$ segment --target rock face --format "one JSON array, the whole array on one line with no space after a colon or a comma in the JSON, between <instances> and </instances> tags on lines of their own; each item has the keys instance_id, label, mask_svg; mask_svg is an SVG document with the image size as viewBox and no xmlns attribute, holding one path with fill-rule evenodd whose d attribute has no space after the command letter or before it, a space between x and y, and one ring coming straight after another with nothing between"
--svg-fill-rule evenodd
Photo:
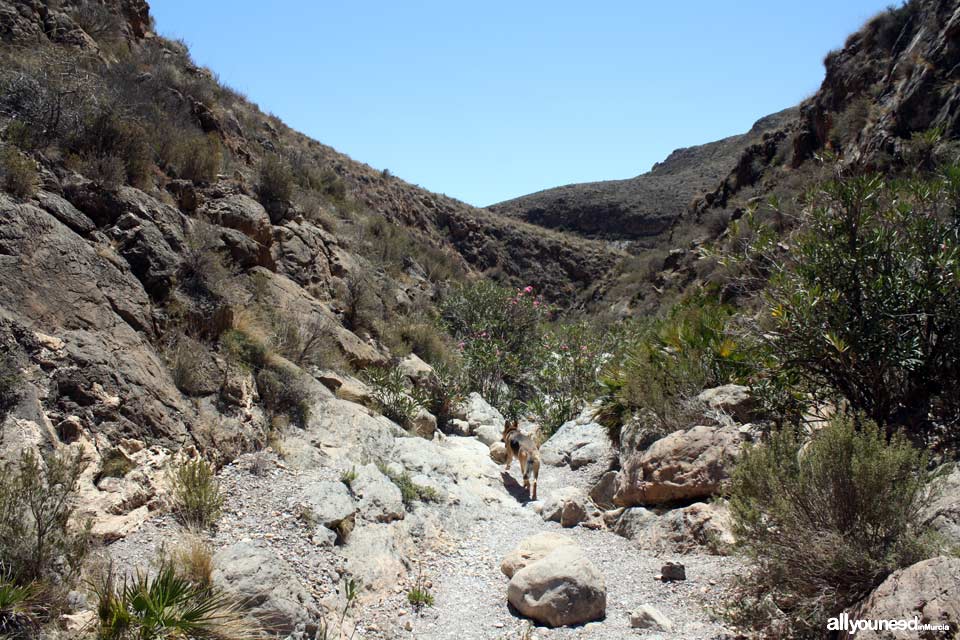
<instances>
[{"instance_id":1,"label":"rock face","mask_svg":"<svg viewBox=\"0 0 960 640\"><path fill-rule=\"evenodd\" d=\"M702 499L717 495L728 478L731 464L740 453L741 436L736 426L724 427L697 426L688 430L675 432L657 441L646 451L630 454L624 461L623 468L618 476L614 502L620 506L655 505L679 501Z\"/></svg>"},{"instance_id":2,"label":"rock face","mask_svg":"<svg viewBox=\"0 0 960 640\"><path fill-rule=\"evenodd\" d=\"M602 575L575 545L561 545L542 558L525 566L513 575L507 589L508 602L523 615L541 623L554 627L580 624L604 618L606 609L606 586Z\"/></svg>"},{"instance_id":3,"label":"rock face","mask_svg":"<svg viewBox=\"0 0 960 640\"><path fill-rule=\"evenodd\" d=\"M929 637L951 637L960 630L960 557L939 556L916 564L892 574L872 592L865 602L850 614L850 618L910 620L917 616L923 623L950 625L950 632L930 632ZM876 631L864 630L847 637L873 640L909 637L902 632Z\"/></svg>"},{"instance_id":4,"label":"rock face","mask_svg":"<svg viewBox=\"0 0 960 640\"><path fill-rule=\"evenodd\" d=\"M592 420L592 411L589 406L579 417L562 425L557 431L541 448L541 458L544 463L555 466L567 465L574 470L587 465L600 462L609 465L615 461L616 455L605 428Z\"/></svg>"}]
</instances>

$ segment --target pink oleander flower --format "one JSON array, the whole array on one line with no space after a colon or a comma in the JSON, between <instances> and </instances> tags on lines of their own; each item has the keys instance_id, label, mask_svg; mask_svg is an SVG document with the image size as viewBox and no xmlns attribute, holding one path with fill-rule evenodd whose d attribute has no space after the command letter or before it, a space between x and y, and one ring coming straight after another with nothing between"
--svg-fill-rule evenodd
<instances>
[{"instance_id":1,"label":"pink oleander flower","mask_svg":"<svg viewBox=\"0 0 960 640\"><path fill-rule=\"evenodd\" d=\"M539 307L540 305L541 304L539 300L534 300L533 305L535 307Z\"/></svg>"},{"instance_id":2,"label":"pink oleander flower","mask_svg":"<svg viewBox=\"0 0 960 640\"><path fill-rule=\"evenodd\" d=\"M526 287L525 287L523 291L526 293L530 293L533 291L533 287L529 285Z\"/></svg>"}]
</instances>

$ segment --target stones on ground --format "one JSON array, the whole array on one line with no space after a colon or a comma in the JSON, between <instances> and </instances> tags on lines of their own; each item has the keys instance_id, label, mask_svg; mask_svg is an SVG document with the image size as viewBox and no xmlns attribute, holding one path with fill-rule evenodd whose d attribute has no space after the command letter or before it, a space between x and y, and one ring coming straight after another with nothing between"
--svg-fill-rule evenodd
<instances>
[{"instance_id":1,"label":"stones on ground","mask_svg":"<svg viewBox=\"0 0 960 640\"><path fill-rule=\"evenodd\" d=\"M576 543L570 536L554 532L543 532L524 539L505 557L501 564L501 571L508 577L512 577L516 572L530 564L540 560L561 546L576 546Z\"/></svg>"},{"instance_id":2,"label":"stones on ground","mask_svg":"<svg viewBox=\"0 0 960 640\"><path fill-rule=\"evenodd\" d=\"M587 407L578 417L562 425L557 431L541 448L541 457L544 463L554 466L562 466L567 465L574 470L587 465L599 462L612 463L616 457L615 451L605 428L592 420L593 408Z\"/></svg>"},{"instance_id":3,"label":"stones on ground","mask_svg":"<svg viewBox=\"0 0 960 640\"><path fill-rule=\"evenodd\" d=\"M541 516L544 520L558 522L565 528L573 527L582 524L591 528L602 528L602 513L579 488L571 487L564 487L553 491L543 502Z\"/></svg>"},{"instance_id":4,"label":"stones on ground","mask_svg":"<svg viewBox=\"0 0 960 640\"><path fill-rule=\"evenodd\" d=\"M739 422L749 422L752 412L756 405L755 401L746 386L734 384L728 384L722 386L705 390L698 395L698 399L714 411L732 417Z\"/></svg>"},{"instance_id":5,"label":"stones on ground","mask_svg":"<svg viewBox=\"0 0 960 640\"><path fill-rule=\"evenodd\" d=\"M296 573L272 550L257 546L248 541L241 541L218 551L214 556L213 581L240 600L242 604L263 627L281 635L287 635L312 623L315 619L316 612L312 610L311 599L296 577Z\"/></svg>"},{"instance_id":6,"label":"stones on ground","mask_svg":"<svg viewBox=\"0 0 960 640\"><path fill-rule=\"evenodd\" d=\"M672 581L681 581L686 580L685 566L683 564L671 562L668 562L661 567L660 576L660 580L665 582Z\"/></svg>"},{"instance_id":7,"label":"stones on ground","mask_svg":"<svg viewBox=\"0 0 960 640\"><path fill-rule=\"evenodd\" d=\"M473 435L473 433L469 423L464 420L456 418L452 418L446 421L445 430L448 434L462 436L468 436Z\"/></svg>"},{"instance_id":8,"label":"stones on ground","mask_svg":"<svg viewBox=\"0 0 960 640\"><path fill-rule=\"evenodd\" d=\"M673 630L673 625L672 621L660 611L651 605L644 604L639 607L630 614L630 627L637 629L641 629L653 631L668 632Z\"/></svg>"},{"instance_id":9,"label":"stones on ground","mask_svg":"<svg viewBox=\"0 0 960 640\"><path fill-rule=\"evenodd\" d=\"M576 545L561 545L542 558L527 565L513 574L507 589L508 602L520 613L540 623L555 627L582 624L604 618L606 610L606 586L603 576Z\"/></svg>"},{"instance_id":10,"label":"stones on ground","mask_svg":"<svg viewBox=\"0 0 960 640\"><path fill-rule=\"evenodd\" d=\"M851 618L875 620L879 619L912 620L916 616L924 623L949 625L950 631L933 633L930 637L952 637L960 628L960 558L948 556L939 556L918 563L893 573L872 592L862 604L849 614ZM860 630L853 636L859 640L875 640L907 637L901 632Z\"/></svg>"},{"instance_id":11,"label":"stones on ground","mask_svg":"<svg viewBox=\"0 0 960 640\"><path fill-rule=\"evenodd\" d=\"M741 437L736 426L719 427L707 426L696 426L690 429L673 433L656 441L646 451L630 453L623 461L623 469L618 473L614 502L621 506L642 506L663 504L678 501L703 499L719 494L729 477L729 471L740 452Z\"/></svg>"},{"instance_id":12,"label":"stones on ground","mask_svg":"<svg viewBox=\"0 0 960 640\"><path fill-rule=\"evenodd\" d=\"M660 515L642 507L634 507L626 509L611 528L617 534L635 541L640 548L653 551L678 553L707 552L725 555L734 543L729 512L725 502L695 503L686 507L669 510Z\"/></svg>"},{"instance_id":13,"label":"stones on ground","mask_svg":"<svg viewBox=\"0 0 960 640\"><path fill-rule=\"evenodd\" d=\"M491 445L501 441L502 437L502 426L490 425L479 425L471 429L471 431L482 444Z\"/></svg>"},{"instance_id":14,"label":"stones on ground","mask_svg":"<svg viewBox=\"0 0 960 640\"><path fill-rule=\"evenodd\" d=\"M507 454L506 445L502 442L494 442L489 446L490 456L493 461L499 464L505 463Z\"/></svg>"}]
</instances>

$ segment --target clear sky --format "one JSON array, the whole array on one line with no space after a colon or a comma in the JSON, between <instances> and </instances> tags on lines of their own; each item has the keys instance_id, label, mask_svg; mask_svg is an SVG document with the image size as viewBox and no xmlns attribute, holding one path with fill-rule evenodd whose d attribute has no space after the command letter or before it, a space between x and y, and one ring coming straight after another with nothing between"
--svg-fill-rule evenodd
<instances>
[{"instance_id":1,"label":"clear sky","mask_svg":"<svg viewBox=\"0 0 960 640\"><path fill-rule=\"evenodd\" d=\"M757 118L797 103L817 89L823 77L822 58L891 0L764 0L570 1L348 0L150 0L159 33L187 41L196 61L289 125L361 161L422 186L482 206L549 187L576 182L632 177L644 172L672 150L746 131Z\"/></svg>"}]
</instances>

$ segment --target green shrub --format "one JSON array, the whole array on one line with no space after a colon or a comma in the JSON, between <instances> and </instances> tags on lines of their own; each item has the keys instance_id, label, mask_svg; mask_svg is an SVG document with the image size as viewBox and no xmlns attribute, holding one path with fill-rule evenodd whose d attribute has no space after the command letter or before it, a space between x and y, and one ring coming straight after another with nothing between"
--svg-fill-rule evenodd
<instances>
[{"instance_id":1,"label":"green shrub","mask_svg":"<svg viewBox=\"0 0 960 640\"><path fill-rule=\"evenodd\" d=\"M643 413L646 421L658 423L657 429L665 433L689 426L689 420L701 413L692 401L705 388L721 385L744 377L750 372L748 352L736 338L729 325L733 315L733 309L701 294L696 294L675 305L664 318L645 321L624 327L616 345L611 345L612 356L606 363L600 380L601 404L596 415L616 441L621 426L635 414Z\"/></svg>"},{"instance_id":2,"label":"green shrub","mask_svg":"<svg viewBox=\"0 0 960 640\"><path fill-rule=\"evenodd\" d=\"M388 368L372 367L364 370L364 375L373 392L372 395L380 411L384 416L405 428L409 426L424 402L417 390L409 387L405 375L398 367Z\"/></svg>"},{"instance_id":3,"label":"green shrub","mask_svg":"<svg viewBox=\"0 0 960 640\"><path fill-rule=\"evenodd\" d=\"M329 366L339 364L340 359L333 336L333 327L326 317L318 313L308 314L296 313L282 307L281 309L268 309L266 313L271 332L270 341L273 351L300 367L313 366Z\"/></svg>"},{"instance_id":4,"label":"green shrub","mask_svg":"<svg viewBox=\"0 0 960 640\"><path fill-rule=\"evenodd\" d=\"M346 327L355 333L363 330L374 331L383 315L383 305L375 293L376 285L370 273L362 272L350 274L345 280L345 285L343 293L343 321Z\"/></svg>"},{"instance_id":5,"label":"green shrub","mask_svg":"<svg viewBox=\"0 0 960 640\"><path fill-rule=\"evenodd\" d=\"M234 363L251 370L258 370L266 364L269 354L269 347L261 337L241 327L225 331L220 338L221 347L229 360Z\"/></svg>"},{"instance_id":6,"label":"green shrub","mask_svg":"<svg viewBox=\"0 0 960 640\"><path fill-rule=\"evenodd\" d=\"M12 578L0 576L0 637L7 638L14 640L39 637L40 623L46 612L40 600L40 590L36 584L18 585Z\"/></svg>"},{"instance_id":7,"label":"green shrub","mask_svg":"<svg viewBox=\"0 0 960 640\"><path fill-rule=\"evenodd\" d=\"M442 363L436 365L433 372L425 386L424 400L427 410L436 417L439 428L443 429L452 417L453 412L465 397L465 382L462 372L457 365L448 366Z\"/></svg>"},{"instance_id":8,"label":"green shrub","mask_svg":"<svg viewBox=\"0 0 960 640\"><path fill-rule=\"evenodd\" d=\"M526 400L533 396L535 387L535 373L543 358L542 329L549 313L541 299L534 293L532 287L515 290L502 288L485 280L474 284L461 286L441 302L441 320L445 328L458 342L468 389L479 393L493 405L505 407L511 398Z\"/></svg>"},{"instance_id":9,"label":"green shrub","mask_svg":"<svg viewBox=\"0 0 960 640\"><path fill-rule=\"evenodd\" d=\"M9 411L15 407L20 400L22 391L23 380L17 360L11 353L0 353L0 420L5 418Z\"/></svg>"},{"instance_id":10,"label":"green shrub","mask_svg":"<svg viewBox=\"0 0 960 640\"><path fill-rule=\"evenodd\" d=\"M220 516L224 499L212 464L203 459L199 458L191 461L186 461L172 468L169 472L174 513L184 525L200 528L205 528L213 525Z\"/></svg>"},{"instance_id":11,"label":"green shrub","mask_svg":"<svg viewBox=\"0 0 960 640\"><path fill-rule=\"evenodd\" d=\"M30 451L24 451L18 460L0 469L0 563L18 585L26 585L33 581L60 582L74 578L86 553L89 539L88 528L75 529L70 521L74 512L74 501L80 477L87 464L80 451L73 455L55 454L40 459Z\"/></svg>"},{"instance_id":12,"label":"green shrub","mask_svg":"<svg viewBox=\"0 0 960 640\"><path fill-rule=\"evenodd\" d=\"M434 604L434 598L425 580L423 579L422 572L419 572L414 585L408 592L407 597L408 603L418 612L425 607L432 607Z\"/></svg>"},{"instance_id":13,"label":"green shrub","mask_svg":"<svg viewBox=\"0 0 960 640\"><path fill-rule=\"evenodd\" d=\"M765 444L747 448L734 472L730 493L736 539L753 564L751 574L741 581L735 615L740 623L762 629L770 625L786 622L785 628L798 637L822 634L828 620L862 599L890 573L936 553L921 517L927 481L926 456L898 435L888 441L873 422L857 423L852 419L841 415L820 431L805 445L791 427L774 433ZM769 600L787 617L785 621L768 618Z\"/></svg>"},{"instance_id":14,"label":"green shrub","mask_svg":"<svg viewBox=\"0 0 960 640\"><path fill-rule=\"evenodd\" d=\"M178 177L200 184L208 184L216 181L222 162L222 152L219 138L214 134L193 136L180 142L175 149L176 171Z\"/></svg>"},{"instance_id":15,"label":"green shrub","mask_svg":"<svg viewBox=\"0 0 960 640\"><path fill-rule=\"evenodd\" d=\"M412 352L431 365L450 364L455 360L454 347L451 338L440 329L435 322L431 322L428 318L391 319L386 329L380 331L384 341L390 348L393 355L402 357Z\"/></svg>"},{"instance_id":16,"label":"green shrub","mask_svg":"<svg viewBox=\"0 0 960 640\"><path fill-rule=\"evenodd\" d=\"M306 382L305 375L300 370L288 365L269 365L259 371L256 378L258 392L265 408L271 416L285 415L291 423L302 428L306 427L310 416L312 395Z\"/></svg>"},{"instance_id":17,"label":"green shrub","mask_svg":"<svg viewBox=\"0 0 960 640\"><path fill-rule=\"evenodd\" d=\"M600 393L599 377L601 368L608 357L606 333L584 322L565 322L549 326L543 334L543 360L540 368L536 373L536 386L538 394L528 405L540 427L540 435L544 440L550 437L559 426L577 416L586 404Z\"/></svg>"},{"instance_id":18,"label":"green shrub","mask_svg":"<svg viewBox=\"0 0 960 640\"><path fill-rule=\"evenodd\" d=\"M138 571L135 577L126 579L121 584L117 584L112 568L94 589L97 600L98 640L162 640L168 638L189 638L213 640L243 640L261 637L256 625L244 615L239 602L218 588L194 583L186 577L179 575L172 564L163 562L155 574Z\"/></svg>"},{"instance_id":19,"label":"green shrub","mask_svg":"<svg viewBox=\"0 0 960 640\"><path fill-rule=\"evenodd\" d=\"M181 289L193 297L224 298L227 294L228 285L233 275L220 251L223 246L219 229L214 225L202 220L193 220L185 234L185 249L178 276Z\"/></svg>"},{"instance_id":20,"label":"green shrub","mask_svg":"<svg viewBox=\"0 0 960 640\"><path fill-rule=\"evenodd\" d=\"M294 176L290 165L280 156L276 154L269 154L261 161L256 188L258 197L262 204L269 209L290 202L293 196L294 182Z\"/></svg>"},{"instance_id":21,"label":"green shrub","mask_svg":"<svg viewBox=\"0 0 960 640\"><path fill-rule=\"evenodd\" d=\"M18 198L29 198L37 191L38 174L35 163L12 146L5 146L0 154L0 176L4 190Z\"/></svg>"},{"instance_id":22,"label":"green shrub","mask_svg":"<svg viewBox=\"0 0 960 640\"><path fill-rule=\"evenodd\" d=\"M828 183L813 196L802 217L802 223L786 243L790 251L785 253L772 238L756 249L774 269L765 297L770 319L754 328L769 349L770 369L766 376L781 376L798 385L797 393L825 391L835 399L842 398L883 426L907 425L913 433L923 433L937 424L955 424L960 415L960 221L956 206L960 185L960 168L952 167L939 179L886 180L876 176L847 178Z\"/></svg>"},{"instance_id":23,"label":"green shrub","mask_svg":"<svg viewBox=\"0 0 960 640\"><path fill-rule=\"evenodd\" d=\"M407 507L411 506L415 501L430 502L440 502L441 496L434 488L416 484L409 473L410 472L394 473L386 464L378 463L379 470L393 482L401 492L402 500Z\"/></svg>"}]
</instances>

